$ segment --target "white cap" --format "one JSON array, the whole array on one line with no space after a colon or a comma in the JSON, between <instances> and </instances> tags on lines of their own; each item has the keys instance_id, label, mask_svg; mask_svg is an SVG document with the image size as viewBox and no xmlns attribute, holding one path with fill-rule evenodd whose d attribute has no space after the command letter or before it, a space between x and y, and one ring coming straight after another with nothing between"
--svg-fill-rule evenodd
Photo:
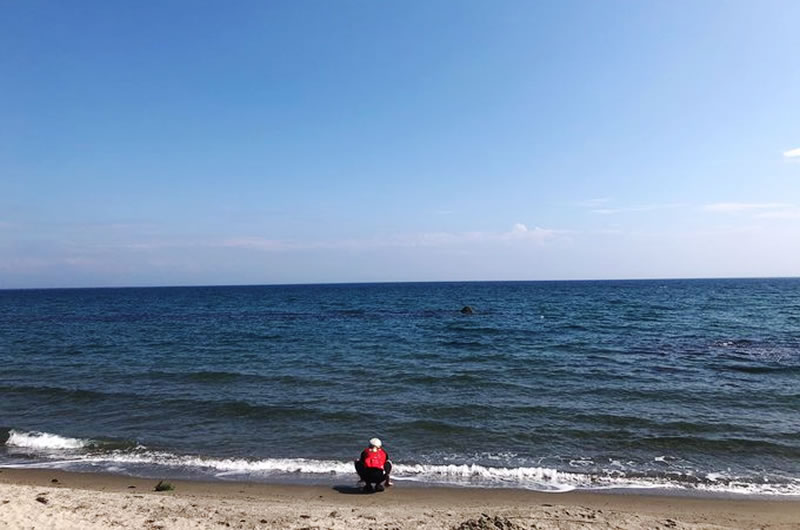
<instances>
[{"instance_id":1,"label":"white cap","mask_svg":"<svg viewBox=\"0 0 800 530\"><path fill-rule=\"evenodd\" d=\"M382 445L382 443L380 439L376 437L369 440L370 445L375 447L380 448Z\"/></svg>"}]
</instances>

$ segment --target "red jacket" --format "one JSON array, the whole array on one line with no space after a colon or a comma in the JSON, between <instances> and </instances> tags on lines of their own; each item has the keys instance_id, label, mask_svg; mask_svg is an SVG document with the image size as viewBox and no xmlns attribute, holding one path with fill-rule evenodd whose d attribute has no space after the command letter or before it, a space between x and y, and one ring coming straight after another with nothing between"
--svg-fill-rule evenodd
<instances>
[{"instance_id":1,"label":"red jacket","mask_svg":"<svg viewBox=\"0 0 800 530\"><path fill-rule=\"evenodd\" d=\"M374 450L371 448L366 448L361 455L361 460L367 468L374 468L383 469L388 457L387 453L381 448Z\"/></svg>"}]
</instances>

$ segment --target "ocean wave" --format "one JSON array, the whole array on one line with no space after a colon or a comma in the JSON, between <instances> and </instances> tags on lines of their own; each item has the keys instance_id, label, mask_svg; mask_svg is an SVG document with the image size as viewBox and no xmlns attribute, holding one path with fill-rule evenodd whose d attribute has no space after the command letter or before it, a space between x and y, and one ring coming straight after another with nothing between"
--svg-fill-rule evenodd
<instances>
[{"instance_id":1,"label":"ocean wave","mask_svg":"<svg viewBox=\"0 0 800 530\"><path fill-rule=\"evenodd\" d=\"M85 448L91 444L91 440L75 438L71 438L49 433L32 431L34 432L17 431L12 429L8 433L8 437L5 443L7 446L32 449L37 450L54 450L77 449Z\"/></svg>"},{"instance_id":2,"label":"ocean wave","mask_svg":"<svg viewBox=\"0 0 800 530\"><path fill-rule=\"evenodd\" d=\"M718 367L725 370L744 373L755 374L769 374L792 375L800 374L800 365L789 365L781 364L769 366L746 364L723 364Z\"/></svg>"},{"instance_id":3,"label":"ocean wave","mask_svg":"<svg viewBox=\"0 0 800 530\"><path fill-rule=\"evenodd\" d=\"M309 475L332 474L350 474L354 473L353 463L330 460L317 460L298 458L275 458L252 460L238 458L221 459L198 456L184 455L177 455L168 452L150 451L140 451L138 452L118 452L113 454L88 456L82 459L84 462L99 463L154 465L174 468L206 470L227 474L305 474Z\"/></svg>"},{"instance_id":4,"label":"ocean wave","mask_svg":"<svg viewBox=\"0 0 800 530\"><path fill-rule=\"evenodd\" d=\"M206 416L211 418L224 417L246 417L258 419L286 417L296 419L303 416L316 419L322 417L338 419L352 419L360 417L360 413L344 411L331 411L323 407L275 405L256 403L241 399L208 399L202 394L186 397L175 397L151 393L151 399L158 399L162 409L170 408L180 414L189 409L194 411L203 410ZM94 404L99 402L115 400L124 407L133 406L141 396L133 392L107 391L99 391L48 386L4 385L0 384L0 393L5 392L37 396L55 397L64 400ZM327 386L334 384L311 379L302 380L294 376L287 375L271 379L282 382L297 380L297 384Z\"/></svg>"},{"instance_id":5,"label":"ocean wave","mask_svg":"<svg viewBox=\"0 0 800 530\"><path fill-rule=\"evenodd\" d=\"M399 481L466 487L517 488L548 492L563 492L576 490L629 489L650 489L696 491L721 494L800 496L800 479L787 477L782 480L737 477L724 472L696 473L638 473L633 471L611 470L573 472L541 466L509 467L473 464L413 464L395 463L392 476ZM168 468L172 473L215 477L220 479L263 480L291 477L313 481L356 479L352 461L286 458L247 459L243 458L217 458L195 455L182 455L138 447L127 450L62 453L46 461L3 463L6 467L29 468L58 468L72 470L97 470L127 473L162 473ZM85 449L93 446L93 440L72 438L46 433L12 431L6 444L11 446L53 450Z\"/></svg>"},{"instance_id":6,"label":"ocean wave","mask_svg":"<svg viewBox=\"0 0 800 530\"><path fill-rule=\"evenodd\" d=\"M127 394L100 392L88 390L65 388L43 385L0 385L0 392L7 393L13 393L56 397L78 401L96 401L111 396L118 396L135 397L135 394Z\"/></svg>"},{"instance_id":7,"label":"ocean wave","mask_svg":"<svg viewBox=\"0 0 800 530\"><path fill-rule=\"evenodd\" d=\"M5 432L5 436L0 435L0 441L9 448L19 450L25 450L35 453L41 453L56 452L60 454L70 451L124 451L144 448L142 446L129 440L103 440L69 437L45 432L11 429Z\"/></svg>"}]
</instances>

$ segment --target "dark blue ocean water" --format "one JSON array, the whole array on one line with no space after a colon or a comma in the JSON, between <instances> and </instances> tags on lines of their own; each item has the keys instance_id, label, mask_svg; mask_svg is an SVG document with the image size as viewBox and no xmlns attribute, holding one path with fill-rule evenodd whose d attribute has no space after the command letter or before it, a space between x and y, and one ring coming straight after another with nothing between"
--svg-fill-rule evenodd
<instances>
[{"instance_id":1,"label":"dark blue ocean water","mask_svg":"<svg viewBox=\"0 0 800 530\"><path fill-rule=\"evenodd\" d=\"M198 476L253 480L299 479L326 482L354 481L350 462L373 435L382 438L395 464L398 481L546 489L647 487L737 493L800 494L800 279L433 283L0 291L0 465L47 466L161 476ZM458 312L467 303L476 309L470 316Z\"/></svg>"}]
</instances>

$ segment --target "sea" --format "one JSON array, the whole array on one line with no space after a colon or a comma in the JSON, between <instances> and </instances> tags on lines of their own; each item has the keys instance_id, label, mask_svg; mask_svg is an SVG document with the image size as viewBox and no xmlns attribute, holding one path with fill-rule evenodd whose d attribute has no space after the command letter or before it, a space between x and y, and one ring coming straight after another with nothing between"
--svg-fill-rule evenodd
<instances>
[{"instance_id":1,"label":"sea","mask_svg":"<svg viewBox=\"0 0 800 530\"><path fill-rule=\"evenodd\" d=\"M679 280L334 284L318 285L0 290L0 467L67 469L159 478L356 485L353 461L373 436L381 438L394 464L393 478L398 485L518 488L556 492L575 490L634 490L725 496L800 496L800 279Z\"/></svg>"}]
</instances>

